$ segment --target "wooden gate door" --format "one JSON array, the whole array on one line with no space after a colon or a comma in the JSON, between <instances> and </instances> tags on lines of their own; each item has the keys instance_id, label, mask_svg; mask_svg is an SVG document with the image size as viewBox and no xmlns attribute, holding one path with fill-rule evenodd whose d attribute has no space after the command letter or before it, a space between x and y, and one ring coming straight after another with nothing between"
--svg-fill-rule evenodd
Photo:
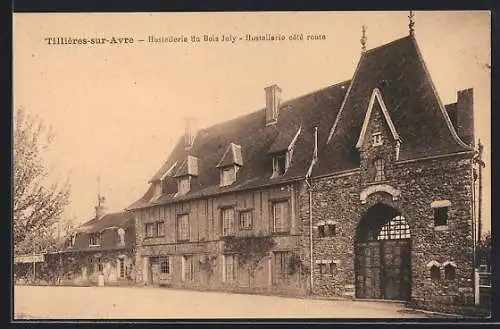
<instances>
[{"instance_id":1,"label":"wooden gate door","mask_svg":"<svg viewBox=\"0 0 500 329\"><path fill-rule=\"evenodd\" d=\"M378 241L369 241L369 242L358 243L357 254L357 268L358 266L356 285L357 283L356 292L357 298L377 299L381 298L380 291L381 293L380 284L380 247Z\"/></svg>"},{"instance_id":2,"label":"wooden gate door","mask_svg":"<svg viewBox=\"0 0 500 329\"><path fill-rule=\"evenodd\" d=\"M356 294L356 298L373 299L408 300L410 296L411 270L410 265L409 240L388 240L360 242L357 247L356 258L357 265Z\"/></svg>"},{"instance_id":3,"label":"wooden gate door","mask_svg":"<svg viewBox=\"0 0 500 329\"><path fill-rule=\"evenodd\" d=\"M407 300L410 296L410 276L409 247L409 240L385 240L381 241L382 269L381 277L382 283L382 294L384 299L399 300Z\"/></svg>"}]
</instances>

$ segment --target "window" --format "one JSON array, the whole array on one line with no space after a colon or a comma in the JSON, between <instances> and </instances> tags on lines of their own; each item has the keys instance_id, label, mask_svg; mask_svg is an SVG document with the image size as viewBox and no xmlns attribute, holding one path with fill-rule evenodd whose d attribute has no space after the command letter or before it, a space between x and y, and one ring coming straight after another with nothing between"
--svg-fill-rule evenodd
<instances>
[{"instance_id":1,"label":"window","mask_svg":"<svg viewBox=\"0 0 500 329\"><path fill-rule=\"evenodd\" d=\"M186 255L182 257L183 263L182 262L183 267L183 281L193 281L194 279L194 267L193 256L191 255Z\"/></svg>"},{"instance_id":2,"label":"window","mask_svg":"<svg viewBox=\"0 0 500 329\"><path fill-rule=\"evenodd\" d=\"M183 177L178 179L178 193L182 195L182 194L186 194L190 189L190 178L188 175L187 177Z\"/></svg>"},{"instance_id":3,"label":"window","mask_svg":"<svg viewBox=\"0 0 500 329\"><path fill-rule=\"evenodd\" d=\"M373 141L373 146L379 146L383 144L382 139L382 133L378 132L372 135Z\"/></svg>"},{"instance_id":4,"label":"window","mask_svg":"<svg viewBox=\"0 0 500 329\"><path fill-rule=\"evenodd\" d=\"M103 268L104 268L101 258L100 257L96 259L96 268L98 272L103 272Z\"/></svg>"},{"instance_id":5,"label":"window","mask_svg":"<svg viewBox=\"0 0 500 329\"><path fill-rule=\"evenodd\" d=\"M146 223L145 225L146 237L161 237L165 235L164 228L164 222L158 222L154 223Z\"/></svg>"},{"instance_id":6,"label":"window","mask_svg":"<svg viewBox=\"0 0 500 329\"><path fill-rule=\"evenodd\" d=\"M287 161L286 157L287 157L286 153L282 153L282 154L275 155L273 158L273 176L279 176L284 174L287 168Z\"/></svg>"},{"instance_id":7,"label":"window","mask_svg":"<svg viewBox=\"0 0 500 329\"><path fill-rule=\"evenodd\" d=\"M436 265L432 265L430 268L430 272L431 278L433 281L439 280L441 276L440 272L440 268Z\"/></svg>"},{"instance_id":8,"label":"window","mask_svg":"<svg viewBox=\"0 0 500 329\"><path fill-rule=\"evenodd\" d=\"M434 226L443 226L447 225L448 213L448 207L437 207L439 208L434 208Z\"/></svg>"},{"instance_id":9,"label":"window","mask_svg":"<svg viewBox=\"0 0 500 329\"><path fill-rule=\"evenodd\" d=\"M157 222L156 225L157 236L161 237L165 235L164 226L164 222Z\"/></svg>"},{"instance_id":10,"label":"window","mask_svg":"<svg viewBox=\"0 0 500 329\"><path fill-rule=\"evenodd\" d=\"M236 180L235 169L234 167L229 167L221 170L221 181L220 185L222 186L226 186L230 185Z\"/></svg>"},{"instance_id":11,"label":"window","mask_svg":"<svg viewBox=\"0 0 500 329\"><path fill-rule=\"evenodd\" d=\"M445 265L444 269L445 275L445 279L448 280L455 280L456 276L456 268L453 264L449 263L450 264Z\"/></svg>"},{"instance_id":12,"label":"window","mask_svg":"<svg viewBox=\"0 0 500 329\"><path fill-rule=\"evenodd\" d=\"M320 276L327 275L332 275L336 273L336 266L337 264L331 261L324 261L318 264L319 271Z\"/></svg>"},{"instance_id":13,"label":"window","mask_svg":"<svg viewBox=\"0 0 500 329\"><path fill-rule=\"evenodd\" d=\"M289 210L288 201L282 201L278 202L272 204L273 227L273 232L279 233L280 232L289 232Z\"/></svg>"},{"instance_id":14,"label":"window","mask_svg":"<svg viewBox=\"0 0 500 329\"><path fill-rule=\"evenodd\" d=\"M100 234L98 233L96 234L94 234L90 235L89 240L89 246L100 246Z\"/></svg>"},{"instance_id":15,"label":"window","mask_svg":"<svg viewBox=\"0 0 500 329\"><path fill-rule=\"evenodd\" d=\"M124 278L125 276L125 260L123 258L119 258L119 276L120 278Z\"/></svg>"},{"instance_id":16,"label":"window","mask_svg":"<svg viewBox=\"0 0 500 329\"><path fill-rule=\"evenodd\" d=\"M327 224L322 224L318 225L318 235L321 237L331 236L335 236L336 234L336 225L332 223L325 223Z\"/></svg>"},{"instance_id":17,"label":"window","mask_svg":"<svg viewBox=\"0 0 500 329\"><path fill-rule=\"evenodd\" d=\"M376 173L375 171L375 182L380 182L385 180L385 163L383 159L378 159L374 161Z\"/></svg>"},{"instance_id":18,"label":"window","mask_svg":"<svg viewBox=\"0 0 500 329\"><path fill-rule=\"evenodd\" d=\"M145 224L146 228L145 229L146 233L146 237L153 237L157 235L157 228L155 224L153 223L149 223Z\"/></svg>"},{"instance_id":19,"label":"window","mask_svg":"<svg viewBox=\"0 0 500 329\"><path fill-rule=\"evenodd\" d=\"M274 252L274 273L275 283L282 281L286 281L288 278L288 273L290 254L288 251L277 251L279 252Z\"/></svg>"},{"instance_id":20,"label":"window","mask_svg":"<svg viewBox=\"0 0 500 329\"><path fill-rule=\"evenodd\" d=\"M177 217L177 240L180 241L188 241L189 239L189 221L188 214L182 214Z\"/></svg>"},{"instance_id":21,"label":"window","mask_svg":"<svg viewBox=\"0 0 500 329\"><path fill-rule=\"evenodd\" d=\"M225 269L225 278L224 278L226 282L230 282L236 280L237 278L237 256L235 255L224 255L225 265L224 263Z\"/></svg>"},{"instance_id":22,"label":"window","mask_svg":"<svg viewBox=\"0 0 500 329\"><path fill-rule=\"evenodd\" d=\"M170 264L169 257L165 257L160 259L160 272L164 274L169 274L170 272Z\"/></svg>"},{"instance_id":23,"label":"window","mask_svg":"<svg viewBox=\"0 0 500 329\"><path fill-rule=\"evenodd\" d=\"M410 233L409 226L406 221L404 217L400 215L398 215L391 220L382 227L380 232L378 235L377 240L403 239L410 239Z\"/></svg>"},{"instance_id":24,"label":"window","mask_svg":"<svg viewBox=\"0 0 500 329\"><path fill-rule=\"evenodd\" d=\"M222 214L222 234L223 236L227 236L234 235L235 232L234 227L234 209L232 208L225 208L221 210Z\"/></svg>"},{"instance_id":25,"label":"window","mask_svg":"<svg viewBox=\"0 0 500 329\"><path fill-rule=\"evenodd\" d=\"M245 230L251 230L252 228L252 211L244 211L239 213L240 223L240 229Z\"/></svg>"}]
</instances>

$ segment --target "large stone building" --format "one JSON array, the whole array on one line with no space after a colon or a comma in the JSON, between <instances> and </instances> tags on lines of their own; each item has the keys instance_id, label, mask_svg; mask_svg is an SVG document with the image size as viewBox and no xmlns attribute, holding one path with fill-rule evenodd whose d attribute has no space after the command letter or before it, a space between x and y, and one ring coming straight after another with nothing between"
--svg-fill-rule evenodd
<instances>
[{"instance_id":1,"label":"large stone building","mask_svg":"<svg viewBox=\"0 0 500 329\"><path fill-rule=\"evenodd\" d=\"M473 299L473 162L474 146L472 89L458 91L456 103L445 105L440 100L426 67L414 36L410 35L373 49L363 51L352 79L285 102L280 102L280 88L276 85L265 88L266 103L263 109L196 132L188 125L185 134L162 167L151 179L148 191L129 208L135 219L136 244L136 280L140 283L186 287L301 295L309 292L317 295L449 303Z\"/></svg>"}]
</instances>

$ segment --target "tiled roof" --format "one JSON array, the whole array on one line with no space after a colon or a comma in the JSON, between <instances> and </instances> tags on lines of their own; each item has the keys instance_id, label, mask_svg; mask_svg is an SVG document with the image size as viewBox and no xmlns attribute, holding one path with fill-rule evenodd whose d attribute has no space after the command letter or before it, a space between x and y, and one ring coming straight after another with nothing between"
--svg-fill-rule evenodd
<instances>
[{"instance_id":1,"label":"tiled roof","mask_svg":"<svg viewBox=\"0 0 500 329\"><path fill-rule=\"evenodd\" d=\"M379 88L391 118L398 130L399 135L402 140L399 160L403 160L470 150L458 137L450 122L443 105L441 104L430 76L426 68L415 40L413 36L408 36L384 45L367 51L362 55L351 84L350 88L328 144L320 144L319 163L313 171L313 175L352 169L359 167L359 154L355 148L356 142L359 136L370 98L374 88Z\"/></svg>"},{"instance_id":2,"label":"tiled roof","mask_svg":"<svg viewBox=\"0 0 500 329\"><path fill-rule=\"evenodd\" d=\"M277 135L268 151L268 154L271 154L286 151L290 145L293 139L297 132L299 127L296 127L296 129L292 129L285 131L280 131Z\"/></svg>"},{"instance_id":3,"label":"tiled roof","mask_svg":"<svg viewBox=\"0 0 500 329\"><path fill-rule=\"evenodd\" d=\"M134 221L131 213L125 211L123 212L109 213L99 218L95 218L79 226L76 231L76 235L74 238L74 244L69 246L65 251L70 252L99 251L112 250L129 249L134 247L135 243L135 230ZM94 233L100 233L101 240L99 246L89 246L90 236ZM118 237L116 231L112 228L122 228L125 232L125 245L118 245Z\"/></svg>"},{"instance_id":4,"label":"tiled roof","mask_svg":"<svg viewBox=\"0 0 500 329\"><path fill-rule=\"evenodd\" d=\"M114 227L128 228L129 226L133 226L133 220L131 214L125 211L123 212L109 213L100 218L95 218L89 221L84 223L77 228L77 232L92 233L97 233L109 228Z\"/></svg>"},{"instance_id":5,"label":"tiled roof","mask_svg":"<svg viewBox=\"0 0 500 329\"><path fill-rule=\"evenodd\" d=\"M153 189L152 185L143 197L131 205L130 209L178 201L221 193L225 191L233 191L304 178L310 164L314 145L314 128L318 127L318 161L311 175L315 176L359 168L359 155L356 146L370 98L375 88L379 89L390 117L401 139L400 160L471 150L457 136L445 108L440 101L413 36L408 36L364 52L352 80L342 82L281 104L277 124L265 126L265 109L260 110L199 131L190 150L186 152L182 138L165 163L151 180L159 179L176 162L182 164L188 153L198 157L199 175L192 179L190 192L182 196L176 196L177 185L173 177L167 177L163 183L164 195L152 203ZM231 142L240 145L242 156L245 162L238 172L236 182L226 187L219 187L220 172L217 166ZM300 127L301 131L295 143L295 149L289 168L283 176L271 179L272 171L271 153L288 147Z\"/></svg>"},{"instance_id":6,"label":"tiled roof","mask_svg":"<svg viewBox=\"0 0 500 329\"><path fill-rule=\"evenodd\" d=\"M233 143L230 143L220 162L217 165L217 167L223 167L235 164L239 166L243 166L243 162L241 150L241 146Z\"/></svg>"},{"instance_id":7,"label":"tiled roof","mask_svg":"<svg viewBox=\"0 0 500 329\"><path fill-rule=\"evenodd\" d=\"M349 80L337 84L291 100L283 103L280 108L277 124L266 126L265 121L265 109L260 110L214 126L198 131L192 148L186 152L182 137L162 168L166 171L176 160L180 164L188 153L198 157L199 175L192 178L191 191L185 195L174 196L177 190L177 185L173 177L167 177L163 183L165 194L153 203L157 204L178 201L196 197L261 186L267 184L273 184L293 179L304 178L311 161L314 142L314 127L317 126L320 133L320 142L326 142L327 133L337 113L349 84ZM241 153L244 163L237 173L236 180L231 186L219 187L220 173L217 166L231 142L241 146ZM272 171L272 158L268 153L278 138L280 144L288 146L300 127L301 132L296 141L292 160L286 173L282 176L271 179ZM128 208L136 208L148 205L150 200L153 196L153 190L151 185L145 195ZM165 173L160 171L155 176L160 178Z\"/></svg>"}]
</instances>

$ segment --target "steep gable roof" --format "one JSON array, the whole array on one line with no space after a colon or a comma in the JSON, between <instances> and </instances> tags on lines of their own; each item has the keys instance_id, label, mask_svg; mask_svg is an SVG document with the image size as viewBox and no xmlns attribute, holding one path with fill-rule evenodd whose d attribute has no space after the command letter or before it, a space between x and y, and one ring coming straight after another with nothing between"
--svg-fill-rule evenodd
<instances>
[{"instance_id":1,"label":"steep gable roof","mask_svg":"<svg viewBox=\"0 0 500 329\"><path fill-rule=\"evenodd\" d=\"M241 146L237 145L232 142L228 145L228 146L221 160L217 165L218 168L223 167L235 164L239 166L243 166L243 160L241 150Z\"/></svg>"},{"instance_id":2,"label":"steep gable roof","mask_svg":"<svg viewBox=\"0 0 500 329\"><path fill-rule=\"evenodd\" d=\"M133 219L130 213L124 211L122 212L110 213L106 214L100 218L94 218L89 221L84 223L77 228L77 232L86 233L97 233L102 231L113 227L124 228L124 229L132 225L133 227Z\"/></svg>"},{"instance_id":3,"label":"steep gable roof","mask_svg":"<svg viewBox=\"0 0 500 329\"><path fill-rule=\"evenodd\" d=\"M294 99L283 103L280 108L277 124L266 126L265 109L260 110L198 131L192 148L187 152L184 148L181 138L162 168L164 171L175 162L181 163L188 153L198 157L199 175L192 178L190 192L182 196L175 196L177 185L173 178L167 177L164 183L164 195L151 203L154 192L151 185L143 197L131 205L129 209L184 200L197 197L261 186L268 184L274 184L295 179L303 179L310 165L314 141L314 126L325 133L320 135L320 142L326 143L327 133L337 113L346 92L349 81L345 81L334 85ZM238 172L236 181L230 186L220 187L220 173L218 165L231 142L241 146L241 151L244 163ZM285 174L272 180L272 157L268 152L272 149L273 144L289 146L300 127L301 131L294 143L295 151L289 167ZM157 174L160 178L163 174L160 170Z\"/></svg>"},{"instance_id":4,"label":"steep gable roof","mask_svg":"<svg viewBox=\"0 0 500 329\"><path fill-rule=\"evenodd\" d=\"M369 119L370 101L380 100L374 105L380 107L394 137L403 141L399 153L399 161L429 156L448 154L472 150L458 137L448 114L437 93L414 37L410 35L365 52L361 56L352 80L343 82L286 102L281 105L277 124L265 126L265 109L260 110L213 126L199 131L191 148L187 151L181 138L163 166L155 175L151 181L167 176L163 183L163 193L161 197L152 201L154 189L151 185L143 197L131 205L129 209L138 208L284 182L305 177L311 163L314 146L314 130L318 128L318 160L312 171L312 177L359 168L359 153L356 146L363 129L364 122ZM238 172L236 182L230 186L219 187L220 172L217 165L225 162L230 142L241 146L241 153L245 162ZM177 187L175 179L165 174L169 169L180 173L188 154L198 157L199 175L192 178L190 192L182 196L176 196ZM295 150L289 167L284 175L271 179L272 170L271 153L288 148L298 130L301 129L295 142Z\"/></svg>"},{"instance_id":5,"label":"steep gable roof","mask_svg":"<svg viewBox=\"0 0 500 329\"><path fill-rule=\"evenodd\" d=\"M384 102L381 94L379 89L375 88L372 93L368 107L365 116L361 130L356 146L359 149L362 145L372 112L376 101L378 106L381 110L383 114L385 120L394 139L395 140L399 141L400 139L390 115Z\"/></svg>"},{"instance_id":6,"label":"steep gable roof","mask_svg":"<svg viewBox=\"0 0 500 329\"><path fill-rule=\"evenodd\" d=\"M323 144L319 152L319 162L313 171L313 175L352 169L359 167L359 154L355 147L360 134L372 92L377 87L383 95L388 113L394 124L398 129L398 134L404 142L400 151L400 160L412 159L426 156L446 154L470 150L470 148L459 139L441 102L426 67L417 44L413 36L408 36L367 51L362 55L345 99L330 132L327 145Z\"/></svg>"}]
</instances>

